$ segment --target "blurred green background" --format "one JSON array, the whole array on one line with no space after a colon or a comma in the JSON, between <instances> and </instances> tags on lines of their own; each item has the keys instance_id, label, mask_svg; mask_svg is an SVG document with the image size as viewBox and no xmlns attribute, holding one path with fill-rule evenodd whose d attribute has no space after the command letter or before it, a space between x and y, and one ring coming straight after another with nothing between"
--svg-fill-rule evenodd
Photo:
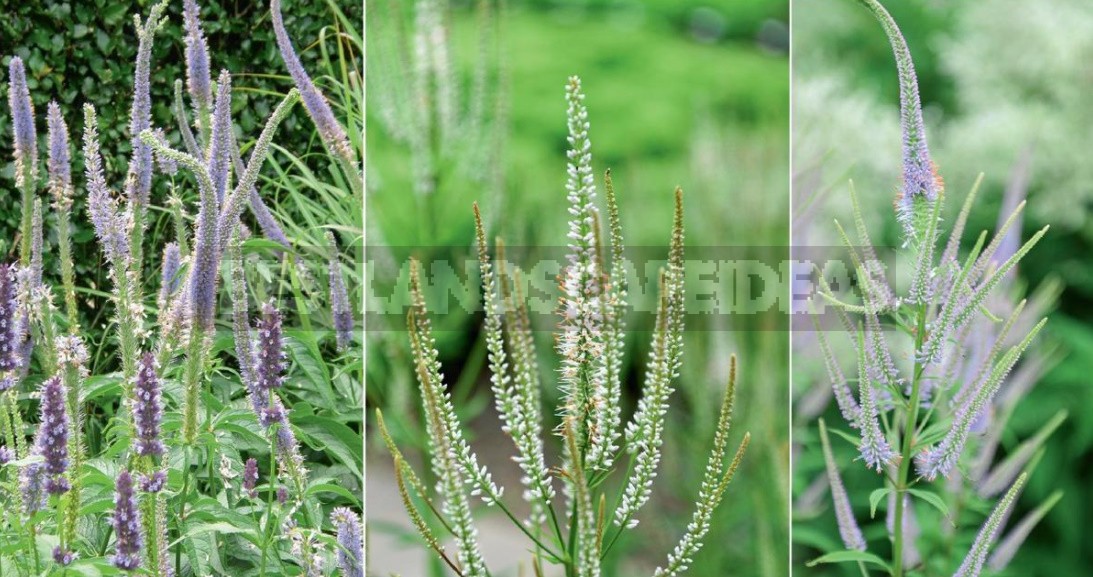
<instances>
[{"instance_id":1,"label":"blurred green background","mask_svg":"<svg viewBox=\"0 0 1093 577\"><path fill-rule=\"evenodd\" d=\"M508 80L489 110L504 127L482 168L467 174L440 162L435 193L415 194L412 147L396 137L397 126L383 120L384 92L408 69L372 63L372 55L390 48L393 34L412 34L411 1L394 17L388 2L368 2L368 221L387 248L373 252L368 261L390 256L395 268L374 267L374 284L382 295L403 287L396 279L409 255L462 261L473 253L472 202L479 201L491 235L501 235L509 246L530 247L520 260L534 259L538 248L565 247L565 85L568 75L581 75L590 117L593 161L601 195L603 170L612 168L627 246L647 246L666 253L674 186L683 186L688 247L733 247L733 257L782 258L786 253L788 195L788 6L781 0L730 1L514 1L500 20L499 78ZM753 442L690 574L786 575L788 456L786 397L788 350L783 316L773 310L762 314L689 319L683 374L673 397L657 495L641 516L645 521L622 543L624 563L608 567L609 575L630 575L661 563L687 525L716 420L713 408L723 389L730 353L738 353L741 370L732 440L751 430ZM483 360L480 313L450 314L437 319L441 355L463 422L471 422L478 453L517 496L518 479L508 472L513 446L498 430ZM415 428L416 384L410 378L404 333L396 316L389 331L369 327L368 403L405 418L387 420L403 447L423 442ZM383 503L391 463L373 434L369 450L370 558L374 575L411 574L426 555L409 530L399 503ZM483 23L470 2L452 2L450 34L456 78L471 100L475 75L484 58L478 47ZM649 325L631 318L624 416L634 409L649 339ZM557 399L553 376L557 363L552 337L555 319L536 326L545 402L552 407ZM483 526L490 527L491 511L480 510ZM446 162L456 163L465 150L455 149Z\"/></svg>"},{"instance_id":2,"label":"blurred green background","mask_svg":"<svg viewBox=\"0 0 1093 577\"><path fill-rule=\"evenodd\" d=\"M931 150L949 192L945 220L950 223L978 172L986 175L964 237L994 228L1003 193L1023 158L1028 164L1028 207L1023 225L1023 238L1048 223L1052 230L1020 266L1019 278L1032 289L1056 278L1065 285L1056 311L1049 317L1047 342L1065 354L1021 404L1003 437L1006 450L1033 433L1060 408L1070 409L1070 417L1053 437L1013 516L1016 520L1058 488L1066 495L1035 530L1005 575L1036 575L1081 575L1093 564L1093 536L1084 532L1093 507L1089 478L1093 456L1093 391L1088 382L1093 370L1093 268L1088 255L1093 241L1093 164L1088 162L1093 103L1093 4L1082 0L1029 3L1012 0L949 2L884 2L907 38L917 70ZM802 220L794 242L839 247L831 217L848 220L847 180L852 177L866 207L866 218L876 244L897 247L900 237L891 204L899 183L898 85L891 49L885 36L868 12L852 1L793 0L794 203L804 203L797 190L820 191L822 208ZM795 522L794 564L798 566L820 554L810 546L818 533L834 534L834 518L829 509L821 518ZM806 443L792 490L800 500L822 465L816 436L795 428L795 444ZM803 361L795 367L794 396L798 400L823 369L821 364ZM876 480L867 475L846 479L851 495L877 487ZM810 568L809 575L841 575L842 567ZM868 519L868 510L858 510L859 519ZM858 574L852 564L845 575ZM841 420L829 414L828 423Z\"/></svg>"}]
</instances>

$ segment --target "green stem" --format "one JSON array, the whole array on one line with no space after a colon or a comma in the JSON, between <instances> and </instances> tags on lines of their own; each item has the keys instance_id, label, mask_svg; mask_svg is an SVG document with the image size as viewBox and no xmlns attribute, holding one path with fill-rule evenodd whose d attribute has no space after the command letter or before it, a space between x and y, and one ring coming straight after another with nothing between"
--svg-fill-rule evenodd
<instances>
[{"instance_id":1,"label":"green stem","mask_svg":"<svg viewBox=\"0 0 1093 577\"><path fill-rule=\"evenodd\" d=\"M917 354L925 340L927 308L925 304L919 307L914 350L916 356L912 376L912 387L902 442L901 459L895 486L896 496L893 524L893 556L892 573L893 577L903 577L903 521L905 512L904 495L908 488L908 481L913 454L912 453L918 415L921 379L924 368L923 363L917 359Z\"/></svg>"},{"instance_id":2,"label":"green stem","mask_svg":"<svg viewBox=\"0 0 1093 577\"><path fill-rule=\"evenodd\" d=\"M177 526L178 535L180 537L185 534L184 527L186 502L190 478L190 446L183 446L184 456L183 481L182 489L180 493L181 501ZM182 547L177 547L175 555L175 575L181 575L181 551Z\"/></svg>"}]
</instances>

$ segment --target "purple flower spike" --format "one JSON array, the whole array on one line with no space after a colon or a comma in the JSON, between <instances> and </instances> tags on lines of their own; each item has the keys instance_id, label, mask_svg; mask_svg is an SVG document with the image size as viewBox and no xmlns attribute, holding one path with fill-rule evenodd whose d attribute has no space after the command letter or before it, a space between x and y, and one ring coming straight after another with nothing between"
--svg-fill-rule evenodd
<instances>
[{"instance_id":1,"label":"purple flower spike","mask_svg":"<svg viewBox=\"0 0 1093 577\"><path fill-rule=\"evenodd\" d=\"M17 56L11 59L9 67L9 104L11 111L14 136L14 145L16 165L16 175L17 187L23 188L25 179L35 179L38 156L33 105L28 89L23 61Z\"/></svg>"},{"instance_id":2,"label":"purple flower spike","mask_svg":"<svg viewBox=\"0 0 1093 577\"><path fill-rule=\"evenodd\" d=\"M148 475L142 475L140 479L140 486L142 492L149 493L158 493L164 488L167 478L167 474L165 470L160 470Z\"/></svg>"},{"instance_id":3,"label":"purple flower spike","mask_svg":"<svg viewBox=\"0 0 1093 577\"><path fill-rule=\"evenodd\" d=\"M5 446L0 446L0 466L5 465L15 459L15 454L13 450Z\"/></svg>"},{"instance_id":4,"label":"purple flower spike","mask_svg":"<svg viewBox=\"0 0 1093 577\"><path fill-rule=\"evenodd\" d=\"M8 264L0 264L0 371L12 371L18 367L18 306L16 298L16 288L13 267ZM0 387L0 391L7 389Z\"/></svg>"},{"instance_id":5,"label":"purple flower spike","mask_svg":"<svg viewBox=\"0 0 1093 577\"><path fill-rule=\"evenodd\" d=\"M106 183L102 165L97 127L97 117L94 107L89 104L84 104L84 143L85 173L87 179L88 199L88 212L96 235L108 260L115 263L122 262L130 256L129 238L130 215L121 209L117 200L111 193Z\"/></svg>"},{"instance_id":6,"label":"purple flower spike","mask_svg":"<svg viewBox=\"0 0 1093 577\"><path fill-rule=\"evenodd\" d=\"M136 451L138 455L157 457L164 453L164 445L159 438L163 413L159 378L156 373L154 353L146 352L141 359L137 374L134 392L136 399L135 413Z\"/></svg>"},{"instance_id":7,"label":"purple flower spike","mask_svg":"<svg viewBox=\"0 0 1093 577\"><path fill-rule=\"evenodd\" d=\"M272 19L276 38L281 55L294 82L301 95L302 100L324 143L331 152L352 164L356 161L345 130L336 119L330 106L323 95L319 91L303 67L286 32L281 12L280 0L271 0Z\"/></svg>"},{"instance_id":8,"label":"purple flower spike","mask_svg":"<svg viewBox=\"0 0 1093 577\"><path fill-rule=\"evenodd\" d=\"M41 390L40 421L35 441L35 452L44 458L44 471L47 476L45 487L49 494L62 494L70 489L69 481L64 477L68 466L68 437L69 421L66 409L66 391L60 377L56 376L44 381Z\"/></svg>"},{"instance_id":9,"label":"purple flower spike","mask_svg":"<svg viewBox=\"0 0 1093 577\"><path fill-rule=\"evenodd\" d=\"M199 16L200 8L194 0L185 0L183 16L186 33L185 44L186 44L185 57L187 69L187 87L195 108L199 110L210 110L212 101L211 80L208 47L202 30Z\"/></svg>"},{"instance_id":10,"label":"purple flower spike","mask_svg":"<svg viewBox=\"0 0 1093 577\"><path fill-rule=\"evenodd\" d=\"M115 491L115 505L113 517L113 526L116 538L115 549L115 554L112 558L113 565L121 570L131 571L135 570L140 566L141 558L142 538L141 529L142 525L133 486L133 479L128 471L123 471L117 476Z\"/></svg>"},{"instance_id":11,"label":"purple flower spike","mask_svg":"<svg viewBox=\"0 0 1093 577\"><path fill-rule=\"evenodd\" d=\"M276 492L276 498L279 504L283 505L286 504L289 498L289 494L287 488L283 486L279 486Z\"/></svg>"},{"instance_id":12,"label":"purple flower spike","mask_svg":"<svg viewBox=\"0 0 1093 577\"><path fill-rule=\"evenodd\" d=\"M332 254L329 265L329 282L331 309L338 351L346 351L352 342L354 324L352 310L350 306L348 295L342 271L337 258L337 247L332 234L328 232L326 236Z\"/></svg>"},{"instance_id":13,"label":"purple flower spike","mask_svg":"<svg viewBox=\"0 0 1093 577\"><path fill-rule=\"evenodd\" d=\"M243 488L251 499L256 497L256 489L258 478L258 465L255 458L250 458L246 461L243 476Z\"/></svg>"},{"instance_id":14,"label":"purple flower spike","mask_svg":"<svg viewBox=\"0 0 1093 577\"><path fill-rule=\"evenodd\" d=\"M339 548L337 554L338 564L345 577L363 577L363 535L359 518L351 509L340 507L332 510L331 519L335 526Z\"/></svg>"},{"instance_id":15,"label":"purple flower spike","mask_svg":"<svg viewBox=\"0 0 1093 577\"><path fill-rule=\"evenodd\" d=\"M227 70L222 70L218 79L218 87L214 110L209 153L208 172L214 188L218 205L223 203L226 191L232 160L232 154L231 85L231 77Z\"/></svg>"},{"instance_id":16,"label":"purple flower spike","mask_svg":"<svg viewBox=\"0 0 1093 577\"><path fill-rule=\"evenodd\" d=\"M168 305L170 297L174 295L177 290L180 281L178 272L179 273L181 262L181 257L178 243L172 242L164 246L162 265L161 278L161 286L159 300L160 307L162 308Z\"/></svg>"},{"instance_id":17,"label":"purple flower spike","mask_svg":"<svg viewBox=\"0 0 1093 577\"><path fill-rule=\"evenodd\" d=\"M45 486L46 476L45 465L39 461L28 465L23 468L20 479L20 489L25 510L28 515L32 515L46 506L48 497Z\"/></svg>"},{"instance_id":18,"label":"purple flower spike","mask_svg":"<svg viewBox=\"0 0 1093 577\"><path fill-rule=\"evenodd\" d=\"M163 154L154 152L154 157L157 165L161 173L170 176L177 174L178 168L178 163L176 159ZM163 129L158 127L152 130L157 140L166 144L167 142L166 135Z\"/></svg>"},{"instance_id":19,"label":"purple flower spike","mask_svg":"<svg viewBox=\"0 0 1093 577\"><path fill-rule=\"evenodd\" d=\"M57 207L67 209L71 203L70 195L72 190L71 177L71 166L68 130L61 114L59 106L55 101L51 101L47 108L47 120L49 147L49 154L47 166L51 190L54 196L54 202Z\"/></svg>"},{"instance_id":20,"label":"purple flower spike","mask_svg":"<svg viewBox=\"0 0 1093 577\"><path fill-rule=\"evenodd\" d=\"M132 157L130 163L130 173L132 177L127 183L128 200L136 206L144 206L148 204L151 187L153 166L153 154L150 146L142 141L139 136L143 131L151 128L150 64L154 34L160 25L166 5L165 1L154 4L142 25L138 19L138 35L139 39L134 76L133 102L131 106L129 127L132 150Z\"/></svg>"},{"instance_id":21,"label":"purple flower spike","mask_svg":"<svg viewBox=\"0 0 1093 577\"><path fill-rule=\"evenodd\" d=\"M903 140L903 187L897 208L898 217L908 235L913 238L925 228L923 224L932 214L932 206L943 186L928 150L916 74L910 52L905 39L892 17L878 2L865 2L866 6L879 20L889 39L897 65L900 88L901 125ZM934 239L924 239L929 243Z\"/></svg>"},{"instance_id":22,"label":"purple flower spike","mask_svg":"<svg viewBox=\"0 0 1093 577\"><path fill-rule=\"evenodd\" d=\"M256 393L268 398L270 391L281 387L283 383L284 355L282 339L282 317L271 300L262 305L262 315L256 327L258 338L255 362Z\"/></svg>"}]
</instances>

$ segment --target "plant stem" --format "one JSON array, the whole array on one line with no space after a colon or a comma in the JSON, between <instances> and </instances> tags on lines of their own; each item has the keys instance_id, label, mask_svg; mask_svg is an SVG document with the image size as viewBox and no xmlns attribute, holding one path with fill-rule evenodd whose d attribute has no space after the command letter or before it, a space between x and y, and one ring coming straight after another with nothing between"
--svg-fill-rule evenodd
<instances>
[{"instance_id":1,"label":"plant stem","mask_svg":"<svg viewBox=\"0 0 1093 577\"><path fill-rule=\"evenodd\" d=\"M893 577L903 577L903 521L905 512L904 495L907 490L911 462L913 458L912 451L918 416L921 378L925 366L918 358L918 352L921 348L925 339L927 307L924 303L919 307L914 350L915 358L912 379L912 387L902 441L901 458L895 487L896 497L893 524L893 554L892 573Z\"/></svg>"}]
</instances>

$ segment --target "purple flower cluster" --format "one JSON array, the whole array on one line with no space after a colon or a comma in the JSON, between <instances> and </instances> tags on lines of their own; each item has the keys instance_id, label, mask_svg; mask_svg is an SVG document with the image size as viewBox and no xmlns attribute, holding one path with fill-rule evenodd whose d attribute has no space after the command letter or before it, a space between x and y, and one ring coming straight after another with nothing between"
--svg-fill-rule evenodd
<instances>
[{"instance_id":1,"label":"purple flower cluster","mask_svg":"<svg viewBox=\"0 0 1093 577\"><path fill-rule=\"evenodd\" d=\"M231 168L231 152L233 144L232 133L231 104L231 77L227 70L222 70L219 76L217 84L217 93L213 116L210 140L208 168L209 177L212 182L218 205L223 205L225 197ZM227 231L219 231L223 234Z\"/></svg>"},{"instance_id":2,"label":"purple flower cluster","mask_svg":"<svg viewBox=\"0 0 1093 577\"><path fill-rule=\"evenodd\" d=\"M274 404L269 403L270 393L283 385L284 355L282 336L282 316L271 300L262 305L261 316L256 326L257 338L254 373L255 383L255 393L263 402L267 416L263 421L266 426L283 417L283 407L279 412Z\"/></svg>"},{"instance_id":3,"label":"purple flower cluster","mask_svg":"<svg viewBox=\"0 0 1093 577\"><path fill-rule=\"evenodd\" d=\"M141 560L142 536L142 524L133 485L133 480L130 473L123 470L117 477L115 489L115 504L112 522L116 540L115 547L115 554L112 559L114 566L120 569L130 571L136 570L140 566Z\"/></svg>"},{"instance_id":4,"label":"purple flower cluster","mask_svg":"<svg viewBox=\"0 0 1093 577\"><path fill-rule=\"evenodd\" d=\"M140 360L134 388L135 401L134 416L136 453L141 456L159 457L165 452L164 443L159 439L163 414L160 385L155 366L155 355L151 352L146 352Z\"/></svg>"},{"instance_id":5,"label":"purple flower cluster","mask_svg":"<svg viewBox=\"0 0 1093 577\"><path fill-rule=\"evenodd\" d=\"M66 408L66 390L59 376L54 376L44 382L41 388L40 420L35 441L35 452L44 458L45 488L49 494L61 494L69 490L70 484L65 476L68 466L68 441L69 419Z\"/></svg>"},{"instance_id":6,"label":"purple flower cluster","mask_svg":"<svg viewBox=\"0 0 1093 577\"><path fill-rule=\"evenodd\" d=\"M199 18L200 8L194 0L184 0L184 24L186 32L185 45L186 43L185 57L187 69L187 87L195 108L199 110L210 110L212 99L210 65L208 49Z\"/></svg>"},{"instance_id":7,"label":"purple flower cluster","mask_svg":"<svg viewBox=\"0 0 1093 577\"><path fill-rule=\"evenodd\" d=\"M49 147L49 151L47 167L50 183L50 187L53 192L55 206L60 209L67 209L71 203L70 193L72 188L68 130L60 111L60 107L55 101L51 101L47 108L47 124Z\"/></svg>"},{"instance_id":8,"label":"purple flower cluster","mask_svg":"<svg viewBox=\"0 0 1093 577\"><path fill-rule=\"evenodd\" d=\"M254 498L256 497L256 488L258 480L258 465L255 458L249 458L245 463L243 478L243 488L249 497Z\"/></svg>"},{"instance_id":9,"label":"purple flower cluster","mask_svg":"<svg viewBox=\"0 0 1093 577\"><path fill-rule=\"evenodd\" d=\"M271 0L271 11L276 39L284 62L300 94L307 111L317 128L321 138L331 153L339 156L351 163L356 163L347 135L344 129L336 119L330 106L304 69L285 30L281 12L280 0Z\"/></svg>"},{"instance_id":10,"label":"purple flower cluster","mask_svg":"<svg viewBox=\"0 0 1093 577\"><path fill-rule=\"evenodd\" d=\"M346 351L349 347L352 340L354 324L352 310L350 306L347 289L337 255L337 247L332 234L328 232L326 237L332 254L329 264L329 285L331 309L338 351Z\"/></svg>"},{"instance_id":11,"label":"purple flower cluster","mask_svg":"<svg viewBox=\"0 0 1093 577\"><path fill-rule=\"evenodd\" d=\"M22 470L20 477L20 490L25 511L29 516L46 507L48 496L46 489L46 475L44 462L36 462L25 466Z\"/></svg>"},{"instance_id":12,"label":"purple flower cluster","mask_svg":"<svg viewBox=\"0 0 1093 577\"><path fill-rule=\"evenodd\" d=\"M0 371L12 371L18 367L18 307L15 282L14 267L9 264L0 264ZM0 393L4 389L0 386Z\"/></svg>"},{"instance_id":13,"label":"purple flower cluster","mask_svg":"<svg viewBox=\"0 0 1093 577\"><path fill-rule=\"evenodd\" d=\"M52 551L52 557L55 563L62 566L67 566L77 559L78 554L72 551L63 549L59 546L55 546Z\"/></svg>"},{"instance_id":14,"label":"purple flower cluster","mask_svg":"<svg viewBox=\"0 0 1093 577\"><path fill-rule=\"evenodd\" d=\"M181 264L181 257L178 243L172 242L164 246L161 274L161 285L159 300L160 307L164 307L168 306L170 297L177 291L180 280L179 277L179 272Z\"/></svg>"},{"instance_id":15,"label":"purple flower cluster","mask_svg":"<svg viewBox=\"0 0 1093 577\"><path fill-rule=\"evenodd\" d=\"M27 85L24 64L20 57L16 56L11 59L9 66L9 104L12 115L12 122L14 137L14 149L17 168L16 173L17 186L22 187L26 178L34 181L38 157L33 105ZM23 209L28 210L29 206Z\"/></svg>"},{"instance_id":16,"label":"purple flower cluster","mask_svg":"<svg viewBox=\"0 0 1093 577\"><path fill-rule=\"evenodd\" d=\"M10 448L6 446L0 446L0 466L5 465L15 459L15 455L14 451Z\"/></svg>"},{"instance_id":17,"label":"purple flower cluster","mask_svg":"<svg viewBox=\"0 0 1093 577\"><path fill-rule=\"evenodd\" d=\"M337 554L338 565L346 577L363 577L363 535L359 517L349 509L344 507L334 508L331 514L331 519L336 528L337 540L339 547Z\"/></svg>"},{"instance_id":18,"label":"purple flower cluster","mask_svg":"<svg viewBox=\"0 0 1093 577\"><path fill-rule=\"evenodd\" d=\"M97 117L94 107L89 104L84 104L84 155L88 194L88 212L96 235L108 260L116 263L127 259L130 255L129 239L129 214L122 210L117 200L111 193L105 181L99 145L97 126Z\"/></svg>"},{"instance_id":19,"label":"purple flower cluster","mask_svg":"<svg viewBox=\"0 0 1093 577\"><path fill-rule=\"evenodd\" d=\"M140 488L142 492L149 493L158 493L164 488L167 480L167 474L165 470L159 470L149 475L142 475L140 479Z\"/></svg>"}]
</instances>

